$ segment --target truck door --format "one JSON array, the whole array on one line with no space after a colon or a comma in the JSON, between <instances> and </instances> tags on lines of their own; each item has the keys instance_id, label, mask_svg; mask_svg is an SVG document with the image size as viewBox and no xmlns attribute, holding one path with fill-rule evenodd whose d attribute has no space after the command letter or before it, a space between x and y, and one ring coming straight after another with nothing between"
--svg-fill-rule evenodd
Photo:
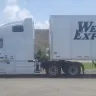
<instances>
[{"instance_id":1,"label":"truck door","mask_svg":"<svg viewBox=\"0 0 96 96\"><path fill-rule=\"evenodd\" d=\"M13 74L15 71L15 64L14 57L15 59L14 51L14 47L15 43L13 42L14 40L11 35L11 39L10 36L2 36L4 37L0 38L0 74Z\"/></svg>"},{"instance_id":2,"label":"truck door","mask_svg":"<svg viewBox=\"0 0 96 96\"><path fill-rule=\"evenodd\" d=\"M7 65L5 61L5 56L7 56L6 52L5 43L4 36L0 36L0 74L6 74Z\"/></svg>"},{"instance_id":3,"label":"truck door","mask_svg":"<svg viewBox=\"0 0 96 96\"><path fill-rule=\"evenodd\" d=\"M7 42L10 41L10 37L8 41L7 38L6 36L6 38L3 36L1 36L0 39L0 74L8 74L6 73L10 74L14 72L14 67L15 69L13 58L12 60L12 56L9 55L11 54L8 54L7 50L8 46L10 46L11 42L10 44Z\"/></svg>"},{"instance_id":4,"label":"truck door","mask_svg":"<svg viewBox=\"0 0 96 96\"><path fill-rule=\"evenodd\" d=\"M6 35L5 39L4 37L5 43L4 41L6 49L5 48L6 51L6 56L7 54L8 63L7 61L5 66L8 68L5 68L5 70L7 74L11 74L15 73L16 69L15 56L16 56L15 52L16 52L17 41L15 37L14 36L10 34L11 35Z\"/></svg>"},{"instance_id":5,"label":"truck door","mask_svg":"<svg viewBox=\"0 0 96 96\"><path fill-rule=\"evenodd\" d=\"M2 74L6 73L5 71L5 67L4 69L5 65L4 58L5 54L4 41L4 40L3 36L0 36L0 74Z\"/></svg>"}]
</instances>

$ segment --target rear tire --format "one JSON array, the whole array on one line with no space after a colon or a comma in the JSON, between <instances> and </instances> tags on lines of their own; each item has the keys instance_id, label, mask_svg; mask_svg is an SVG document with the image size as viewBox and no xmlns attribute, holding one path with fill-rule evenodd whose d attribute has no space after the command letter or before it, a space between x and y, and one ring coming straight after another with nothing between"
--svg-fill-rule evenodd
<instances>
[{"instance_id":1,"label":"rear tire","mask_svg":"<svg viewBox=\"0 0 96 96\"><path fill-rule=\"evenodd\" d=\"M55 64L53 64L49 66L46 70L46 75L49 77L56 77L60 76L61 72L61 68L57 65Z\"/></svg>"},{"instance_id":2,"label":"rear tire","mask_svg":"<svg viewBox=\"0 0 96 96\"><path fill-rule=\"evenodd\" d=\"M81 72L81 70L80 66L78 66L74 64L72 65L70 65L67 70L67 75L70 76L74 77L75 76L79 76Z\"/></svg>"}]
</instances>

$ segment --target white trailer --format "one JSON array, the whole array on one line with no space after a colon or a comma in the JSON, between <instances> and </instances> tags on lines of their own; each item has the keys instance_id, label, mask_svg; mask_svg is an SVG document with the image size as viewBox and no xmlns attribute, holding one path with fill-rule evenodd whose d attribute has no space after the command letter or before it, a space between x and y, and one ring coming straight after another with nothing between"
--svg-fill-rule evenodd
<instances>
[{"instance_id":1,"label":"white trailer","mask_svg":"<svg viewBox=\"0 0 96 96\"><path fill-rule=\"evenodd\" d=\"M51 44L50 50L51 48L51 59L62 60L96 60L96 43L95 45L96 41L96 16L80 15L82 16L78 15L64 15L66 16L61 15L57 16L58 15L54 16L55 15L51 16L50 21L50 30L51 42L50 46Z\"/></svg>"},{"instance_id":2,"label":"white trailer","mask_svg":"<svg viewBox=\"0 0 96 96\"><path fill-rule=\"evenodd\" d=\"M69 60L96 60L96 43L95 45L96 41L96 16L94 15L51 15L50 18L50 59L53 60L64 60L68 61ZM68 64L69 68L70 69L66 69L66 67L65 65L63 69L68 71L66 72L64 73L68 73L72 75L76 74L76 69L75 67L77 66L73 67L75 68L69 66L70 64L69 65ZM75 70L73 73L72 72L72 68ZM78 70L77 74L79 72ZM69 73L68 70L70 71Z\"/></svg>"}]
</instances>

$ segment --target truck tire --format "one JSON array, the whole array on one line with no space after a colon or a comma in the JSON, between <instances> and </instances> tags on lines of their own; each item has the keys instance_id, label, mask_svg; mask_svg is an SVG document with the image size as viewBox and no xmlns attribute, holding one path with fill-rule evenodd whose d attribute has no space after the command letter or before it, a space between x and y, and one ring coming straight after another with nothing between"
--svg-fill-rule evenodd
<instances>
[{"instance_id":1,"label":"truck tire","mask_svg":"<svg viewBox=\"0 0 96 96\"><path fill-rule=\"evenodd\" d=\"M61 68L57 65L55 64L53 64L49 66L46 70L46 75L49 77L56 77L60 76L61 72Z\"/></svg>"},{"instance_id":2,"label":"truck tire","mask_svg":"<svg viewBox=\"0 0 96 96\"><path fill-rule=\"evenodd\" d=\"M71 77L78 76L79 76L81 72L81 70L80 66L78 66L74 64L72 65L70 65L67 70L67 72L66 72L68 76L73 76Z\"/></svg>"}]
</instances>

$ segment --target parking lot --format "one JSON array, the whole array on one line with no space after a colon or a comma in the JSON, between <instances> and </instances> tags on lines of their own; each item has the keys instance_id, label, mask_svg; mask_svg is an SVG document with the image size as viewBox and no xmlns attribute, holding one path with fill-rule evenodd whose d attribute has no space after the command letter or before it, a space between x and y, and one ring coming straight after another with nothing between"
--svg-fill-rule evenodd
<instances>
[{"instance_id":1,"label":"parking lot","mask_svg":"<svg viewBox=\"0 0 96 96\"><path fill-rule=\"evenodd\" d=\"M0 78L0 96L96 96L96 81L95 79L83 78L71 79L73 78Z\"/></svg>"}]
</instances>

